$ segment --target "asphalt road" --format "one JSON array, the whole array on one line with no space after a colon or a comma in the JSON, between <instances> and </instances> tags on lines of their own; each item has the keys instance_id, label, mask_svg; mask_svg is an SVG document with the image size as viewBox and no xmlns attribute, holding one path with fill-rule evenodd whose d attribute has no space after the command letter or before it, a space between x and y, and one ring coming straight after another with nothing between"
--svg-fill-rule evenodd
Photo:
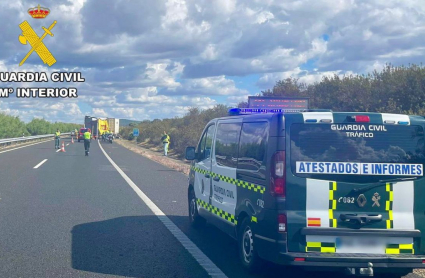
<instances>
[{"instance_id":1,"label":"asphalt road","mask_svg":"<svg viewBox=\"0 0 425 278\"><path fill-rule=\"evenodd\" d=\"M90 156L85 158L83 143L70 144L70 139L66 139L66 153L56 152L52 141L0 154L0 277L210 277L207 273L142 200L106 158L96 141L92 141ZM104 149L110 157L124 172L177 227L229 278L248 277L340 277L326 273L305 273L300 270L290 270L270 264L266 265L262 273L254 275L247 273L241 266L238 261L235 241L210 225L198 230L190 228L187 217L187 176L149 160L116 144L102 143ZM48 160L36 169L33 168L45 159Z\"/></svg>"}]
</instances>

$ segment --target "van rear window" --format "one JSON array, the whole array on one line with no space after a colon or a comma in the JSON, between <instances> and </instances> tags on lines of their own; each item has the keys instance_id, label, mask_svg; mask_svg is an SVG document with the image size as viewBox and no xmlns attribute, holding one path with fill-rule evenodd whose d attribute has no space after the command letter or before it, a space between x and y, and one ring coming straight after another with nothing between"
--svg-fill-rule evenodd
<instances>
[{"instance_id":1,"label":"van rear window","mask_svg":"<svg viewBox=\"0 0 425 278\"><path fill-rule=\"evenodd\" d=\"M236 168L237 164L238 150L239 144L239 140L241 128L241 123L219 123L217 130L215 144L215 157L218 165L232 168Z\"/></svg>"},{"instance_id":2,"label":"van rear window","mask_svg":"<svg viewBox=\"0 0 425 278\"><path fill-rule=\"evenodd\" d=\"M243 123L240 140L239 152L238 165L239 170L243 169L252 172L259 172L262 178L265 178L266 152L268 140L268 132L269 134L268 122L255 122L251 123Z\"/></svg>"},{"instance_id":3,"label":"van rear window","mask_svg":"<svg viewBox=\"0 0 425 278\"><path fill-rule=\"evenodd\" d=\"M423 166L425 162L424 131L422 126L398 125L354 124L292 124L290 128L290 150L291 170L293 174L304 177L342 181L371 182L394 177L401 173L413 175L423 175ZM336 174L329 167L335 165L328 162L342 162L336 165L340 166L343 171ZM315 166L318 171L300 171L300 166ZM354 172L354 167L358 168L358 172ZM359 173L363 168L366 173ZM316 162L320 162L320 170ZM308 162L308 164L300 162Z\"/></svg>"}]
</instances>

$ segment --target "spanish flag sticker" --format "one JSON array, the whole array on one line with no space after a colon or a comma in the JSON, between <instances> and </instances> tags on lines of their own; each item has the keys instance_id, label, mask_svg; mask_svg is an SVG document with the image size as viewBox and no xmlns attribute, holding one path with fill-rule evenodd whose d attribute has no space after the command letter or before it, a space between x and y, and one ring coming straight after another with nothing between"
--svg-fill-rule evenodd
<instances>
[{"instance_id":1,"label":"spanish flag sticker","mask_svg":"<svg viewBox=\"0 0 425 278\"><path fill-rule=\"evenodd\" d=\"M308 218L307 225L309 227L321 227L321 219L319 218Z\"/></svg>"}]
</instances>

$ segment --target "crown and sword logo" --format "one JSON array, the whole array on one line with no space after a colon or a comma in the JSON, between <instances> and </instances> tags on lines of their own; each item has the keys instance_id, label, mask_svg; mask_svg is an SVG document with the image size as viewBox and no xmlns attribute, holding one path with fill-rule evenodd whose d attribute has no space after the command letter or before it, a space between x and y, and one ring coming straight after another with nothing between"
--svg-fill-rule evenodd
<instances>
[{"instance_id":1,"label":"crown and sword logo","mask_svg":"<svg viewBox=\"0 0 425 278\"><path fill-rule=\"evenodd\" d=\"M19 40L22 44L26 45L28 42L31 46L31 49L22 60L19 64L19 66L22 66L32 53L36 52L43 62L48 65L51 66L56 63L56 59L54 57L44 44L43 40L47 35L54 36L51 31L54 27L58 21L55 20L48 28L42 27L44 33L40 38L36 33L31 26L27 21L22 22L19 26L22 31L22 35L19 36ZM32 17L38 19L45 18L50 12L50 10L46 8L41 8L39 4L37 8L28 9L28 12Z\"/></svg>"}]
</instances>

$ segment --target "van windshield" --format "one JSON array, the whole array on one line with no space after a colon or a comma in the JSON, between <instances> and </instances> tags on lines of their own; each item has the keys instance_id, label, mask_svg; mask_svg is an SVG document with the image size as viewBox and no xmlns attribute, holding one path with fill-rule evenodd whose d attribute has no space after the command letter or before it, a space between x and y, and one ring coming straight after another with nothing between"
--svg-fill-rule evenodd
<instances>
[{"instance_id":1,"label":"van windshield","mask_svg":"<svg viewBox=\"0 0 425 278\"><path fill-rule=\"evenodd\" d=\"M424 131L422 126L400 125L354 124L292 124L290 134L290 151L291 169L293 174L301 177L361 183L374 182L389 178L415 176L423 176L423 166L425 162Z\"/></svg>"}]
</instances>

